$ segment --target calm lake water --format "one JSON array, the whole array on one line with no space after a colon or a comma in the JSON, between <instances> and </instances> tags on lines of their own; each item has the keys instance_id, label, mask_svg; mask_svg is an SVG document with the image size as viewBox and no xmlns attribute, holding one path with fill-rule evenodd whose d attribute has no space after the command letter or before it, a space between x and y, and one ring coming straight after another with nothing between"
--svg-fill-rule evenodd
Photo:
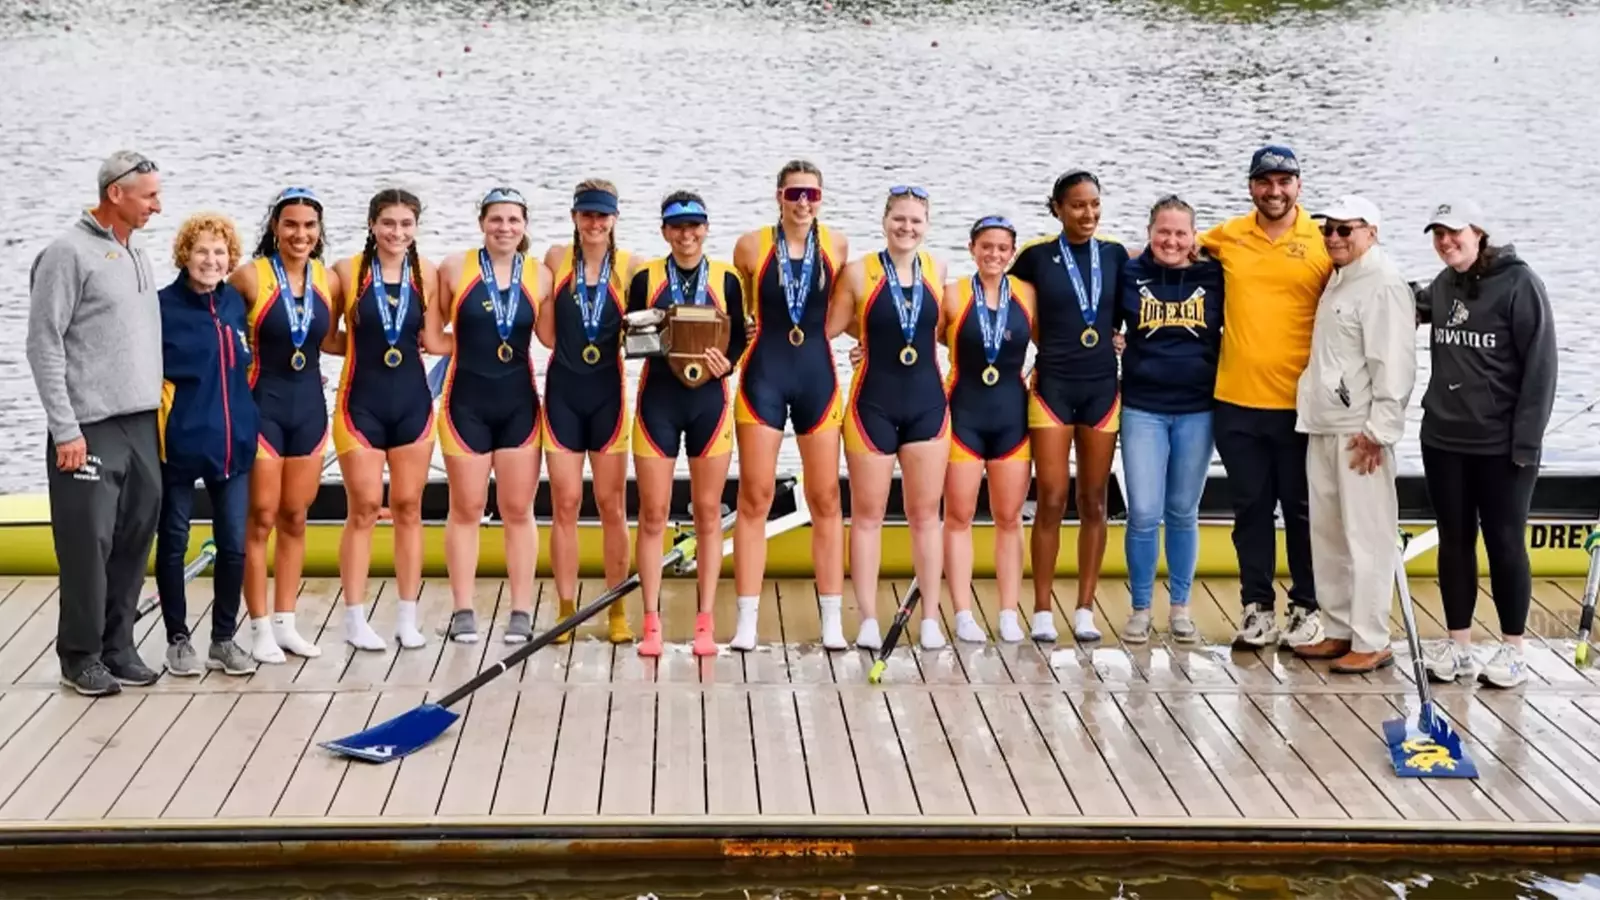
<instances>
[{"instance_id":1,"label":"calm lake water","mask_svg":"<svg viewBox=\"0 0 1600 900\"><path fill-rule=\"evenodd\" d=\"M606 873L591 869L498 869L487 865L451 866L448 873L409 869L345 869L340 872L276 870L271 874L88 877L7 879L0 887L0 898L79 898L83 900L208 897L224 900L510 900L926 900L1086 900L1091 897L1130 900L1310 900L1378 900L1383 897L1416 900L1576 900L1600 895L1600 877L1582 874L1582 867L1441 866L1436 874L1422 874L1415 866L1377 862L1304 864L1279 861L1214 867L1155 862L1062 861L1049 868L1019 866L1011 862L977 859L964 861L876 862L832 867L801 863L791 866L671 866L647 871L612 865Z\"/></svg>"},{"instance_id":2,"label":"calm lake water","mask_svg":"<svg viewBox=\"0 0 1600 900\"><path fill-rule=\"evenodd\" d=\"M727 258L739 233L773 219L773 175L792 156L814 159L826 174L825 219L849 234L856 254L880 247L883 190L898 181L925 184L934 196L928 244L958 275L970 272L964 228L980 214L1006 213L1032 234L1055 230L1043 202L1054 176L1072 165L1092 167L1105 183L1103 232L1140 244L1148 205L1170 190L1190 199L1204 226L1248 208L1244 171L1250 151L1269 139L1296 146L1306 168L1303 201L1312 208L1354 190L1382 204L1386 243L1413 277L1429 277L1440 267L1420 229L1433 201L1455 189L1478 195L1548 284L1555 305L1562 373L1552 430L1596 398L1589 381L1600 365L1591 289L1600 267L1586 239L1600 158L1585 150L1599 132L1600 12L1592 2L1363 2L1240 0L1043 0L1034 3L702 0L559 0L550 3L201 0L7 0L0 12L0 176L7 188L0 244L0 438L0 491L43 490L43 418L23 355L29 262L91 200L97 161L117 147L136 147L161 163L166 210L143 236L164 263L175 227L187 213L212 208L233 215L253 243L269 198L285 184L310 184L326 198L331 255L359 250L366 199L380 186L406 185L425 200L419 246L432 259L476 244L475 202L490 185L516 184L533 200L530 229L539 249L571 233L566 207L577 180L604 175L622 188L621 244L654 255L665 251L656 218L660 197L679 186L702 191L712 211L711 253ZM1600 468L1600 417L1589 411L1550 435L1550 464ZM1401 455L1406 470L1418 470L1414 425Z\"/></svg>"}]
</instances>

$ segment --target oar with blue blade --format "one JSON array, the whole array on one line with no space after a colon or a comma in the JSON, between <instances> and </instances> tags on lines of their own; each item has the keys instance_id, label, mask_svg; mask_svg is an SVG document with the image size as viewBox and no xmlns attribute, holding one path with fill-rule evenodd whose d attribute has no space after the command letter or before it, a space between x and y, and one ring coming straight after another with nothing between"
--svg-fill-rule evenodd
<instances>
[{"instance_id":1,"label":"oar with blue blade","mask_svg":"<svg viewBox=\"0 0 1600 900\"><path fill-rule=\"evenodd\" d=\"M438 360L428 374L428 384L431 395L435 399L440 397L451 358L448 354Z\"/></svg>"},{"instance_id":2,"label":"oar with blue blade","mask_svg":"<svg viewBox=\"0 0 1600 900\"><path fill-rule=\"evenodd\" d=\"M1413 547L1397 548L1395 552L1395 577L1400 596L1402 616L1412 657L1413 675L1418 690L1419 708L1415 718L1403 717L1384 721L1383 732L1396 774L1402 777L1477 778L1477 767L1466 754L1461 739L1435 705L1432 699L1405 568L1407 556L1418 556L1423 550ZM1437 544L1437 532L1433 531L1430 543Z\"/></svg>"}]
</instances>

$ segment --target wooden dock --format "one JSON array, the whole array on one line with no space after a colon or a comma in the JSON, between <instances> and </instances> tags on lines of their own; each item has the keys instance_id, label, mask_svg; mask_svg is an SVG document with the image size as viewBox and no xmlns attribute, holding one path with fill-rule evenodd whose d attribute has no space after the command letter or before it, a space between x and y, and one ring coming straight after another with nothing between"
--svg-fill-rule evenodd
<instances>
[{"instance_id":1,"label":"wooden dock","mask_svg":"<svg viewBox=\"0 0 1600 900\"><path fill-rule=\"evenodd\" d=\"M1116 637L1130 604L1125 582L1103 583L1098 611L1104 642L1077 647L1061 617L1062 643L897 649L882 686L868 686L865 652L822 650L815 593L809 582L769 582L761 609L759 650L698 661L691 654L693 582L669 579L663 597L669 652L656 663L603 640L604 615L589 621L571 643L547 648L458 707L465 717L432 746L393 765L354 764L318 748L317 741L354 732L448 691L509 650L500 638L510 605L503 581L478 581L474 602L486 639L470 646L439 638L451 602L445 581L428 581L421 599L431 643L423 650L360 654L342 642L337 581L306 580L298 619L324 653L237 679L213 672L91 701L60 687L52 644L58 615L54 580L10 579L0 589L0 870L351 859L370 843L387 855L597 854L856 855L899 853L1055 852L1149 841L1173 851L1280 845L1287 852L1507 853L1591 855L1600 843L1600 674L1571 664L1581 582L1539 580L1528 635L1529 684L1513 693L1453 685L1438 692L1482 772L1477 781L1395 778L1381 736L1381 722L1415 706L1402 640L1399 665L1370 676L1340 676L1286 653L1230 651L1239 605L1235 580L1197 584L1192 606L1206 642L1188 647L1166 641L1164 596L1157 596L1157 633L1147 646L1123 646ZM375 629L392 637L394 586L375 579L366 602ZM1436 584L1413 580L1427 637L1444 635ZM209 584L190 585L191 621L202 656L209 624ZM160 668L165 638L154 612L137 624L144 659ZM994 635L998 603L993 582L977 584L976 614ZM885 627L905 583L885 582L878 604ZM1478 639L1492 642L1494 613L1486 591L1479 605ZM536 627L552 624L554 592L541 580ZM718 639L732 633L732 588L719 601ZM844 629L852 638L860 615L847 592ZM637 594L627 604L638 629Z\"/></svg>"}]
</instances>

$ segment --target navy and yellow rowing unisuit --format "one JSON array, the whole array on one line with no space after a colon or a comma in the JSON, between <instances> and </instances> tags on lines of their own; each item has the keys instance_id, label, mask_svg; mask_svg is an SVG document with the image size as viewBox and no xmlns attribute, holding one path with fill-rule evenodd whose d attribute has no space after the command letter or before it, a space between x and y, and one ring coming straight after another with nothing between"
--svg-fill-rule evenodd
<instances>
[{"instance_id":1,"label":"navy and yellow rowing unisuit","mask_svg":"<svg viewBox=\"0 0 1600 900\"><path fill-rule=\"evenodd\" d=\"M1061 233L1036 238L1024 245L1013 263L1011 273L1033 287L1036 299L1036 340L1038 347L1030 406L1030 424L1037 428L1085 425L1100 430L1117 430L1120 414L1120 401L1117 384L1117 359L1112 341L1118 286L1129 255L1122 243L1097 236L1091 239L1100 256L1101 290L1093 302L1092 328L1082 310L1060 246ZM1086 294L1093 292L1091 241L1068 245Z\"/></svg>"},{"instance_id":2,"label":"navy and yellow rowing unisuit","mask_svg":"<svg viewBox=\"0 0 1600 900\"><path fill-rule=\"evenodd\" d=\"M1004 322L999 323L1001 341L994 363L993 384L987 383L984 374L989 365L971 277L958 282L954 306L959 312L946 328L952 363L947 379L952 435L951 460L956 461L1027 460L1029 456L1028 423L1028 392L1022 374L1033 325L1033 303L1031 289L1014 276L1005 276L1011 294ZM985 298L987 314L992 322L999 298Z\"/></svg>"},{"instance_id":3,"label":"navy and yellow rowing unisuit","mask_svg":"<svg viewBox=\"0 0 1600 900\"><path fill-rule=\"evenodd\" d=\"M902 361L906 343L881 253L863 258L863 286L855 315L864 355L853 380L844 433L846 452L885 455L896 453L902 445L944 438L948 427L948 403L936 361L937 326L942 293L935 262L927 252L918 252L924 296L912 328L915 359L909 366ZM903 281L901 290L907 303L913 302L913 284Z\"/></svg>"},{"instance_id":4,"label":"navy and yellow rowing unisuit","mask_svg":"<svg viewBox=\"0 0 1600 900\"><path fill-rule=\"evenodd\" d=\"M259 416L257 458L295 458L321 455L329 437L329 419L320 370L320 346L332 322L328 269L319 261L311 260L311 286L292 301L298 310L309 305L307 334L298 349L304 358L302 367L295 368L296 350L287 308L270 258L258 258L253 262L256 290L249 302L248 325L252 356L249 377Z\"/></svg>"},{"instance_id":5,"label":"navy and yellow rowing unisuit","mask_svg":"<svg viewBox=\"0 0 1600 900\"><path fill-rule=\"evenodd\" d=\"M817 222L815 229L817 256L798 325L792 321L778 269L780 257L787 263L789 280L796 284L803 277L804 259L790 258L786 243L780 251L776 225L759 231L759 268L751 283L757 333L742 367L736 406L736 422L740 425L756 424L783 430L787 418L792 418L797 436L838 427L842 419L842 402L831 350L824 331L831 287L838 276L839 267L831 230Z\"/></svg>"},{"instance_id":6,"label":"navy and yellow rowing unisuit","mask_svg":"<svg viewBox=\"0 0 1600 900\"><path fill-rule=\"evenodd\" d=\"M478 250L464 253L460 274L453 288L454 301L446 313L454 334L455 350L449 362L440 402L443 423L440 433L442 451L449 456L483 455L499 450L536 446L539 403L529 349L534 329L541 263L521 253L520 280L512 297L509 337L502 339ZM505 276L495 276L496 289L504 306L511 278L509 265Z\"/></svg>"},{"instance_id":7,"label":"navy and yellow rowing unisuit","mask_svg":"<svg viewBox=\"0 0 1600 900\"><path fill-rule=\"evenodd\" d=\"M390 349L372 285L371 263L364 264L361 253L351 259L351 285L345 296L346 357L336 401L337 409L333 431L336 452L341 455L360 448L386 450L433 438L433 405L418 341L424 318L422 272L413 271L410 302L399 324L399 338L394 348L400 353L399 365L390 368L384 360ZM400 272L385 273L384 289L393 315L398 312L400 280L388 281L386 277Z\"/></svg>"},{"instance_id":8,"label":"navy and yellow rowing unisuit","mask_svg":"<svg viewBox=\"0 0 1600 900\"><path fill-rule=\"evenodd\" d=\"M640 379L632 440L635 457L676 458L681 447L692 457L711 457L732 452L731 392L727 377L709 379L693 389L680 382L663 359L646 359ZM725 356L737 365L745 346L742 280L731 264L708 260L706 300L724 311L729 320L729 345ZM667 277L667 265L675 266L686 302L693 301L698 281L698 268L685 271L670 257L655 260L635 275L628 290L629 311L671 307L673 300Z\"/></svg>"},{"instance_id":9,"label":"navy and yellow rowing unisuit","mask_svg":"<svg viewBox=\"0 0 1600 900\"><path fill-rule=\"evenodd\" d=\"M573 291L575 249L568 247L555 273L552 305L556 337L546 381L541 439L546 449L578 453L625 453L630 445L625 396L624 371L620 348L622 316L626 310L629 278L633 257L628 251L612 250L611 268L592 346L584 324L582 311ZM600 285L585 283L585 294L592 299Z\"/></svg>"}]
</instances>

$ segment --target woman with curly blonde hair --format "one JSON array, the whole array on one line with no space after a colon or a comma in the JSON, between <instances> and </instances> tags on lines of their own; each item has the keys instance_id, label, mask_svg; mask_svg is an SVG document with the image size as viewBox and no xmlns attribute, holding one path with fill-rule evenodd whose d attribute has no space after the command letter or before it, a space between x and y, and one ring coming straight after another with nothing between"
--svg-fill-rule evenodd
<instances>
[{"instance_id":1,"label":"woman with curly blonde hair","mask_svg":"<svg viewBox=\"0 0 1600 900\"><path fill-rule=\"evenodd\" d=\"M247 381L250 361L244 297L224 280L241 257L240 240L230 219L204 212L190 217L180 227L174 243L174 262L180 271L173 283L159 292L163 343L163 384L159 420L163 491L156 546L156 575L168 642L165 666L175 676L199 676L207 667L233 675L253 674L256 662L233 639L239 611L244 568L244 535L249 495L248 475L255 456L259 416ZM203 666L188 634L184 574L195 482L203 482L210 499L213 536L217 545L210 645Z\"/></svg>"}]
</instances>

